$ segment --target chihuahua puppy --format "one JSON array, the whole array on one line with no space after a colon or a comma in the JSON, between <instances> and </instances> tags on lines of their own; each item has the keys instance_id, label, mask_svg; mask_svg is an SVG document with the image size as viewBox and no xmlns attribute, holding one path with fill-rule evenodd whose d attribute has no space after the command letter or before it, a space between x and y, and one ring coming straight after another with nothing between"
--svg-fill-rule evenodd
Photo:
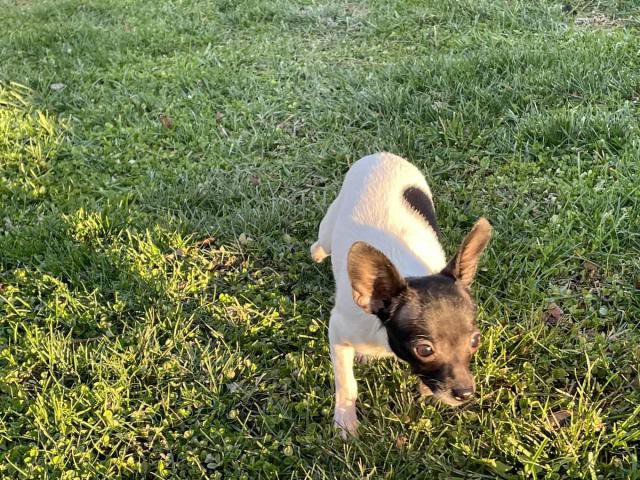
<instances>
[{"instance_id":1,"label":"chihuahua puppy","mask_svg":"<svg viewBox=\"0 0 640 480\"><path fill-rule=\"evenodd\" d=\"M479 259L491 236L491 226L486 219L480 218L463 241L454 257L447 263L439 239L440 235L430 189L421 172L406 160L389 153L377 153L358 160L349 170L339 193L320 224L318 240L311 247L312 258L319 263L330 255L336 287L335 305L331 313L329 327L330 350L335 380L335 401L334 424L341 429L343 437L356 432L358 424L356 412L357 386L353 371L354 357L394 355L408 364L421 381L421 391L433 394L435 398L449 405L460 405L474 396L475 385L469 362L480 344L480 334L475 325L475 305L469 291L477 269Z\"/></svg>"}]
</instances>

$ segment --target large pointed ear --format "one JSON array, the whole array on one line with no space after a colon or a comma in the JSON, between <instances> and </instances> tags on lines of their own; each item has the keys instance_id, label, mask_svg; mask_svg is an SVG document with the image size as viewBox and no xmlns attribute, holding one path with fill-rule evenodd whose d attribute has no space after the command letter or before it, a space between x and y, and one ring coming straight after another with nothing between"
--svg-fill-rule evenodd
<instances>
[{"instance_id":1,"label":"large pointed ear","mask_svg":"<svg viewBox=\"0 0 640 480\"><path fill-rule=\"evenodd\" d=\"M467 287L471 285L475 276L480 257L491 237L492 228L489 222L482 216L475 224L463 241L457 253L449 262L442 272L442 273L453 277L462 284Z\"/></svg>"},{"instance_id":2,"label":"large pointed ear","mask_svg":"<svg viewBox=\"0 0 640 480\"><path fill-rule=\"evenodd\" d=\"M349 252L347 262L348 273L352 288L352 293L355 303L368 313L376 314L389 305L390 301L404 291L406 287L406 282L388 258L381 252L367 243L361 242L355 242Z\"/></svg>"}]
</instances>

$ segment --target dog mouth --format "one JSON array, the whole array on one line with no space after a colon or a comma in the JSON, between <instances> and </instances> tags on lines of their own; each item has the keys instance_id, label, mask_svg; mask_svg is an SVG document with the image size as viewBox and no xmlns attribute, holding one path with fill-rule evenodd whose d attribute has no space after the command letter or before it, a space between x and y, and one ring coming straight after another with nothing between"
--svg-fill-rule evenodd
<instances>
[{"instance_id":1,"label":"dog mouth","mask_svg":"<svg viewBox=\"0 0 640 480\"><path fill-rule=\"evenodd\" d=\"M448 388L437 381L420 377L421 381L419 387L419 392L423 397L430 396L438 402L448 406L457 407L470 402L473 398L462 400L455 398L450 388Z\"/></svg>"},{"instance_id":2,"label":"dog mouth","mask_svg":"<svg viewBox=\"0 0 640 480\"><path fill-rule=\"evenodd\" d=\"M450 393L442 391L433 392L433 398L439 402L448 406L457 407L470 402L468 400L458 400L451 395Z\"/></svg>"}]
</instances>

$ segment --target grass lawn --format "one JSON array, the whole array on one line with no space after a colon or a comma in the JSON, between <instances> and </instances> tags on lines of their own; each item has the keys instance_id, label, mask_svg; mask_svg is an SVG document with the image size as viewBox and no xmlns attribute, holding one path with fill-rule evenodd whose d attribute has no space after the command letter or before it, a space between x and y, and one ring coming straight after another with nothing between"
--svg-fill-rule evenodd
<instances>
[{"instance_id":1,"label":"grass lawn","mask_svg":"<svg viewBox=\"0 0 640 480\"><path fill-rule=\"evenodd\" d=\"M490 0L304 1L267 0L0 0L0 478L216 478L225 479L640 478L640 329L640 3L632 0ZM360 438L342 442L331 427L333 384L326 333L334 286L328 264L314 265L307 251L350 163L379 149L398 153L421 167L430 182L449 255L478 216L489 217L496 232L474 287L484 339L474 365L479 390L477 402L457 410L417 399L416 382L398 362L383 360L357 367L362 422Z\"/></svg>"}]
</instances>

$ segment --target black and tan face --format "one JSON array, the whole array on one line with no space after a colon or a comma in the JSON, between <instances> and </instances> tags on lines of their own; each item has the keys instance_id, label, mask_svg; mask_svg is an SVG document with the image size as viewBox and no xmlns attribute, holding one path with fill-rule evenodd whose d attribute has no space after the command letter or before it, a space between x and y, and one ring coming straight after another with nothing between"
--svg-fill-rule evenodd
<instances>
[{"instance_id":1,"label":"black and tan face","mask_svg":"<svg viewBox=\"0 0 640 480\"><path fill-rule=\"evenodd\" d=\"M486 219L480 219L466 237L457 253L441 273L424 277L403 278L387 258L381 252L367 244L360 242L353 245L349 254L348 267L355 302L366 311L378 316L387 330L390 347L397 356L409 364L412 370L433 393L435 398L449 405L458 405L473 398L475 390L475 381L470 369L470 362L480 343L480 334L475 325L475 306L468 290L475 275L479 259L490 238L491 228Z\"/></svg>"},{"instance_id":2,"label":"black and tan face","mask_svg":"<svg viewBox=\"0 0 640 480\"><path fill-rule=\"evenodd\" d=\"M475 325L475 307L467 290L458 281L447 275L439 274L426 277L407 279L407 287L399 302L396 310L386 325L391 348L398 357L410 364L412 370L433 393L435 397L448 404L456 405L472 398L475 391L474 379L470 369L470 361L479 346L480 335Z\"/></svg>"}]
</instances>

